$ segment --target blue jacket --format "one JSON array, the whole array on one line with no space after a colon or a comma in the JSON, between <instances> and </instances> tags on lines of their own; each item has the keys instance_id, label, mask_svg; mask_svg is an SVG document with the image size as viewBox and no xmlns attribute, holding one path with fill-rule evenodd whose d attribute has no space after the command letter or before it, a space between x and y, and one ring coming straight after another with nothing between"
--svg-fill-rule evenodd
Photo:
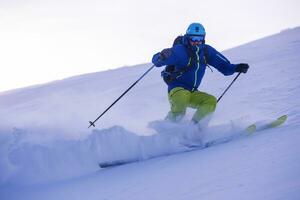
<instances>
[{"instance_id":1,"label":"blue jacket","mask_svg":"<svg viewBox=\"0 0 300 200\"><path fill-rule=\"evenodd\" d=\"M204 44L197 46L191 46L185 37L182 44L179 44L172 47L171 50L172 51L171 55L163 60L160 60L160 53L156 53L152 58L152 62L156 67L160 67L166 65L175 65L175 70L181 69L187 66L190 60L190 56L189 52L194 53L194 57L197 59L191 59L193 60L191 68L169 84L168 89L169 93L174 87L182 87L190 91L195 91L199 86L205 73L206 68L207 66L205 62L204 54L204 50L206 47L207 57L206 63L215 68L220 72L225 75L231 75L235 72L236 66L232 64L219 52L212 47L208 45Z\"/></svg>"}]
</instances>

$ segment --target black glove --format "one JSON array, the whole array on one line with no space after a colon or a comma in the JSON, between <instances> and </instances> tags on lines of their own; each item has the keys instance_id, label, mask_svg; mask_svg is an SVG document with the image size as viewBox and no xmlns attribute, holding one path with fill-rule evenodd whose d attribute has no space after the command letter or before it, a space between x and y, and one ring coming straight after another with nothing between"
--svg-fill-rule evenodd
<instances>
[{"instance_id":1,"label":"black glove","mask_svg":"<svg viewBox=\"0 0 300 200\"><path fill-rule=\"evenodd\" d=\"M166 59L172 55L172 51L171 48L165 48L167 49L163 49L160 53L160 58L161 60L165 60Z\"/></svg>"},{"instance_id":2,"label":"black glove","mask_svg":"<svg viewBox=\"0 0 300 200\"><path fill-rule=\"evenodd\" d=\"M242 73L247 73L248 69L249 69L249 65L246 63L239 63L241 64L236 64L236 70L234 71Z\"/></svg>"}]
</instances>

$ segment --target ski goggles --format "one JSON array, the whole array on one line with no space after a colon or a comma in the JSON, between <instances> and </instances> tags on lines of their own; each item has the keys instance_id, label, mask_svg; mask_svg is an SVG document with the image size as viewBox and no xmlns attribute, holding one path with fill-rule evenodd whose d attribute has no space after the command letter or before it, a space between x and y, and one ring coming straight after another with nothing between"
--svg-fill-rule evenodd
<instances>
[{"instance_id":1,"label":"ski goggles","mask_svg":"<svg viewBox=\"0 0 300 200\"><path fill-rule=\"evenodd\" d=\"M189 40L192 42L202 42L204 40L204 36L200 35L196 35L198 36L189 36Z\"/></svg>"}]
</instances>

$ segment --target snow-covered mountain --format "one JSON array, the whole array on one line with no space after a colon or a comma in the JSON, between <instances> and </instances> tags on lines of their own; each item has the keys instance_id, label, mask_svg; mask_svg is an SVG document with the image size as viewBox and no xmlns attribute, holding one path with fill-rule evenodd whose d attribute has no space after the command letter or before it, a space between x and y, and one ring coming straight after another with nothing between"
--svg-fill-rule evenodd
<instances>
[{"instance_id":1,"label":"snow-covered mountain","mask_svg":"<svg viewBox=\"0 0 300 200\"><path fill-rule=\"evenodd\" d=\"M41 85L0 93L0 199L187 199L300 199L300 150L298 146L300 142L300 100L300 67L300 27L283 31L279 33L223 52L232 63L245 62L250 63L250 69L247 74L242 74L219 103L215 114L210 124L213 131L201 135L202 138L220 137L253 122L277 117L285 113L289 116L288 121L283 126L256 134L249 138L236 140L203 150L152 159L115 168L99 169L98 162L116 159L138 158L142 160L155 156L181 151L182 147L178 142L181 134L192 133L194 127L187 124L194 110L189 110L181 129L175 129L169 124L160 123L168 111L167 90L160 76L161 69L155 68L143 79L106 114L98 121L95 129L88 129L88 121L93 120L149 68L152 64L145 64L78 76ZM225 77L216 71L207 70L206 75L199 89L218 96L222 93L235 76ZM153 126L161 130L155 132Z\"/></svg>"}]
</instances>

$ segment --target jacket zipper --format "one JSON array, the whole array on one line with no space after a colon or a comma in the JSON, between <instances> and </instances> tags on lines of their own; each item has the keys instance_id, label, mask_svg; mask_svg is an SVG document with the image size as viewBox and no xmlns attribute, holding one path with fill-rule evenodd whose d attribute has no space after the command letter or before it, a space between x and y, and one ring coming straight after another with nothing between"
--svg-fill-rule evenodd
<instances>
[{"instance_id":1,"label":"jacket zipper","mask_svg":"<svg viewBox=\"0 0 300 200\"><path fill-rule=\"evenodd\" d=\"M197 45L196 49L197 48L196 52L197 62L197 68L195 72L194 85L192 91L196 90L195 89L195 87L197 83L197 74L200 67L199 62L199 54L198 56L199 51L199 47Z\"/></svg>"}]
</instances>

